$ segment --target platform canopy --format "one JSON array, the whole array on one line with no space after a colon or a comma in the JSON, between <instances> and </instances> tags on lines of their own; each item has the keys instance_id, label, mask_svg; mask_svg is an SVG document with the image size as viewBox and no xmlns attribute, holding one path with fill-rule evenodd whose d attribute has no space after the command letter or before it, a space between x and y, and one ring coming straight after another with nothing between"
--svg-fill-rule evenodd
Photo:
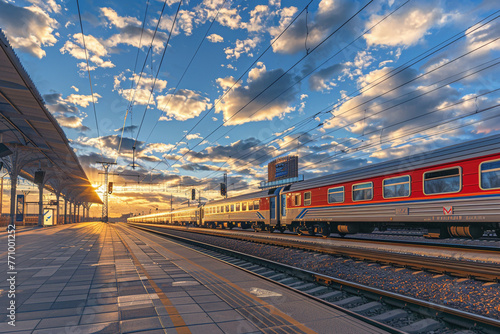
<instances>
[{"instance_id":1,"label":"platform canopy","mask_svg":"<svg viewBox=\"0 0 500 334\"><path fill-rule=\"evenodd\" d=\"M0 30L0 144L0 157L10 172L17 167L19 176L31 181L35 181L35 173L39 170L45 171L45 189L62 194L74 202L103 203L92 186L60 125L46 107L42 98L2 31Z\"/></svg>"}]
</instances>

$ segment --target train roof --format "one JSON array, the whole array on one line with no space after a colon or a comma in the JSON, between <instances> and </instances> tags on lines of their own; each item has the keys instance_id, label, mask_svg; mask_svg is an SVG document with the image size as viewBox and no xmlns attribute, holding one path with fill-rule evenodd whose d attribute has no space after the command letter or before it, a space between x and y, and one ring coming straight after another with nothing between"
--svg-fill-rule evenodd
<instances>
[{"instance_id":1,"label":"train roof","mask_svg":"<svg viewBox=\"0 0 500 334\"><path fill-rule=\"evenodd\" d=\"M333 184L353 181L370 177L374 177L407 172L415 169L428 167L441 164L499 153L500 151L500 135L494 135L483 138L442 148L427 152L412 155L375 164L337 173L319 177L290 185L285 187L285 192L290 192L303 190Z\"/></svg>"},{"instance_id":2,"label":"train roof","mask_svg":"<svg viewBox=\"0 0 500 334\"><path fill-rule=\"evenodd\" d=\"M204 205L206 206L219 205L227 203L231 203L237 201L243 201L247 200L261 198L270 196L269 195L269 191L267 190L262 190L260 191L254 192L237 196L231 197L226 198L228 199L223 199L209 202Z\"/></svg>"}]
</instances>

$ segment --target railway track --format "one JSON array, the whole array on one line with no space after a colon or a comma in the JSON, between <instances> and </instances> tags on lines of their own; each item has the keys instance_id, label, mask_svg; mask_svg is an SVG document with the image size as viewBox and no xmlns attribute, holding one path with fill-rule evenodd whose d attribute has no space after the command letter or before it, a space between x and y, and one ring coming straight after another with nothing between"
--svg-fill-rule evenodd
<instances>
[{"instance_id":1,"label":"railway track","mask_svg":"<svg viewBox=\"0 0 500 334\"><path fill-rule=\"evenodd\" d=\"M457 333L472 328L479 333L498 333L500 329L500 321L410 297L324 275L242 253L172 234L165 230L161 231L157 228L131 225L141 230L161 235L189 245L189 247L237 267L299 292L309 298L313 298L327 305L341 310L357 318L387 330L392 333L419 333L432 331L436 333Z\"/></svg>"},{"instance_id":2,"label":"railway track","mask_svg":"<svg viewBox=\"0 0 500 334\"><path fill-rule=\"evenodd\" d=\"M447 275L484 281L500 282L500 252L493 247L461 246L445 244L441 245L418 242L405 243L400 241L393 243L386 240L382 241L352 240L364 244L364 248L337 246L333 243L327 245L309 242L317 237L302 236L299 240L281 235L246 233L231 233L227 231L208 230L199 228L189 228L190 232L198 233L216 236L228 237L240 240L272 245L322 253L330 255L341 256L357 260L365 261L398 267ZM457 258L424 257L425 252L439 253L442 249L452 253L465 250L488 258L495 258L499 260L489 263L463 260L461 256ZM418 249L418 254L410 254L374 249L369 249L365 246L370 244L386 246L408 244L413 248ZM172 228L181 230L186 228L179 227L147 225L153 228ZM342 241L350 242L348 238Z\"/></svg>"}]
</instances>

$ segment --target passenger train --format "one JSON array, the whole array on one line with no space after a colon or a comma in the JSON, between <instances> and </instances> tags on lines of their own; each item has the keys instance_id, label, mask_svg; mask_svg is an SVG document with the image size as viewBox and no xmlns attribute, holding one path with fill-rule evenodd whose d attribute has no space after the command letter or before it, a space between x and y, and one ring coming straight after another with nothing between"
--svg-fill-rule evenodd
<instances>
[{"instance_id":1,"label":"passenger train","mask_svg":"<svg viewBox=\"0 0 500 334\"><path fill-rule=\"evenodd\" d=\"M461 144L333 174L267 190L263 190L225 199L211 201L198 207L190 207L163 213L131 217L128 222L154 223L197 226L211 228L252 228L256 231L291 231L304 234L329 236L333 232L343 235L361 232L370 233L376 227L382 230L388 227L415 227L428 228L427 238L464 237L477 238L483 235L484 230L495 230L500 237L500 134Z\"/></svg>"}]
</instances>

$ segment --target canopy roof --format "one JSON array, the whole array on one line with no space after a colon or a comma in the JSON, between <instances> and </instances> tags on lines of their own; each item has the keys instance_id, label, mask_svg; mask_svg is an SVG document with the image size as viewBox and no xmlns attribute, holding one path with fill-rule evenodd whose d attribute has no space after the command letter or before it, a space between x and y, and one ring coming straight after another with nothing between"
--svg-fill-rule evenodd
<instances>
[{"instance_id":1,"label":"canopy roof","mask_svg":"<svg viewBox=\"0 0 500 334\"><path fill-rule=\"evenodd\" d=\"M40 94L14 52L2 31L0 29L0 142L6 145L14 154L2 158L11 172L17 164L20 176L34 182L35 172L40 169L45 171L45 188L62 194L71 200L78 202L103 203L90 183L73 150L70 146L66 136L56 120L47 109ZM0 158L3 152L0 146Z\"/></svg>"}]
</instances>

